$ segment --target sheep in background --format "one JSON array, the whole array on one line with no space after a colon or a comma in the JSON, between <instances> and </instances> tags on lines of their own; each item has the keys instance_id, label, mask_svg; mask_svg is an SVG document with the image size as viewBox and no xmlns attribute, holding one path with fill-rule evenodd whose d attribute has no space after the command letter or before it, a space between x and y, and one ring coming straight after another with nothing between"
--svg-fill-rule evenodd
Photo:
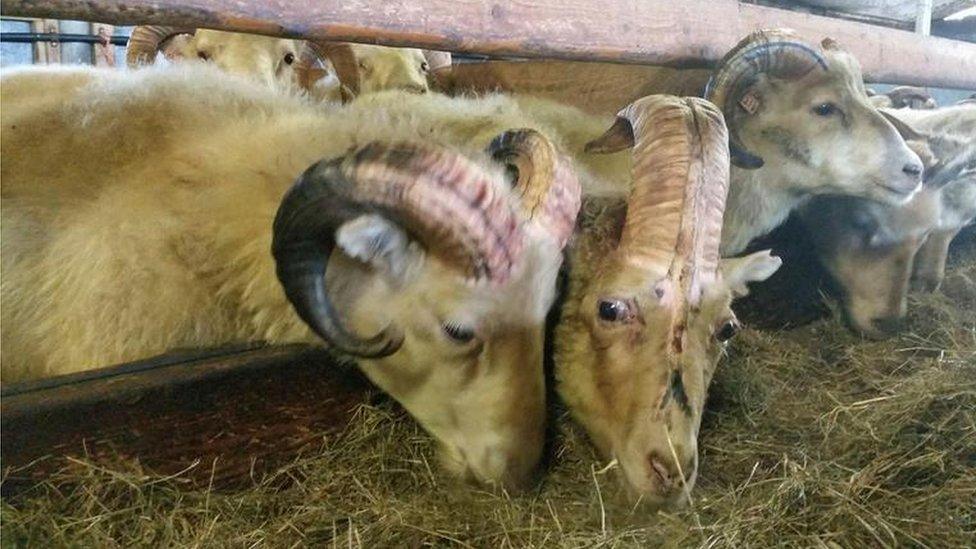
<instances>
[{"instance_id":1,"label":"sheep in background","mask_svg":"<svg viewBox=\"0 0 976 549\"><path fill-rule=\"evenodd\" d=\"M790 212L812 196L826 194L857 196L892 204L902 203L921 186L922 164L917 155L908 148L893 126L868 103L858 62L829 39L823 41L819 50L801 41L790 31L778 29L752 32L724 57L708 86L706 97L722 109L730 133L732 176L722 238L722 256L738 255L753 240L780 225Z\"/></svg>"},{"instance_id":2,"label":"sheep in background","mask_svg":"<svg viewBox=\"0 0 976 549\"><path fill-rule=\"evenodd\" d=\"M854 329L872 338L886 337L902 329L907 311L907 296L910 286L925 291L935 290L942 283L949 244L958 232L976 217L976 121L976 105L960 105L934 110L882 110L925 162L925 178L922 189L904 204L894 206L858 198L818 197L799 209L801 219L809 229L818 256L840 288L840 297L847 320Z\"/></svg>"},{"instance_id":3,"label":"sheep in background","mask_svg":"<svg viewBox=\"0 0 976 549\"><path fill-rule=\"evenodd\" d=\"M127 50L127 63L131 67L153 64L158 51L164 51L169 59L197 59L213 63L228 72L253 77L268 84L304 89L319 100L347 101L362 93L370 93L386 89L401 89L424 94L429 88L427 80L428 56L442 66L450 63L450 53L358 44L295 40L203 29L198 30L163 26L140 26L133 30Z\"/></svg>"},{"instance_id":4,"label":"sheep in background","mask_svg":"<svg viewBox=\"0 0 976 549\"><path fill-rule=\"evenodd\" d=\"M353 357L370 379L395 398L441 443L445 467L462 477L512 487L528 482L541 453L545 418L542 360L545 317L555 295L555 281L579 205L579 187L573 164L539 131L528 129L512 104L490 129L484 123L506 99L459 101L458 110L481 108L484 116L469 127L452 130L435 122L440 114L454 112L452 99L430 95L426 112L390 107L325 109L207 66L184 65L124 73L89 69L11 72L4 75L1 86L24 75L37 92L52 86L74 91L63 102L41 106L4 101L1 220L2 381L102 366L179 348L220 345L234 340L321 343ZM59 158L58 169L38 169L36 158Z\"/></svg>"}]
</instances>

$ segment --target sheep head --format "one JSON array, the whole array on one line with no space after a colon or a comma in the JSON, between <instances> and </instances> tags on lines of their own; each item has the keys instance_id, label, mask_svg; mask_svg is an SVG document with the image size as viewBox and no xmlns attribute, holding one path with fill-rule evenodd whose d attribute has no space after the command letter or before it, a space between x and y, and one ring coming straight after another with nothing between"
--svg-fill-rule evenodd
<instances>
[{"instance_id":1,"label":"sheep head","mask_svg":"<svg viewBox=\"0 0 976 549\"><path fill-rule=\"evenodd\" d=\"M131 67L152 64L158 51L162 50L178 36L191 36L175 45L176 51L170 54L175 58L185 60L194 60L212 63L228 72L255 79L274 87L295 88L300 86L300 64L310 61L308 47L303 41L248 34L227 32L205 29L192 29L158 26L141 26L134 29L128 45L126 54L127 64Z\"/></svg>"},{"instance_id":2,"label":"sheep head","mask_svg":"<svg viewBox=\"0 0 976 549\"><path fill-rule=\"evenodd\" d=\"M343 87L343 98L348 101L358 95L391 89L400 89L416 93L426 93L430 90L427 76L432 64L439 66L450 65L450 53L426 51L410 48L397 48L355 43L313 42L313 46L321 57L326 58L331 62L337 76Z\"/></svg>"},{"instance_id":3,"label":"sheep head","mask_svg":"<svg viewBox=\"0 0 976 549\"><path fill-rule=\"evenodd\" d=\"M947 244L965 221L947 214L943 199L971 187L976 189L976 150L969 135L927 134L917 131L906 122L896 117L901 111L882 111L905 138L909 146L922 158L925 165L925 179L922 189L904 204L891 205L850 197L817 197L800 210L801 218L807 226L818 257L833 279L847 321L853 329L871 338L887 337L902 329L907 311L907 294L911 284L924 289L934 289L942 280ZM966 109L957 107L951 116L957 121L967 119ZM969 109L968 119L976 123L976 109ZM960 210L950 205L949 210Z\"/></svg>"},{"instance_id":4,"label":"sheep head","mask_svg":"<svg viewBox=\"0 0 976 549\"><path fill-rule=\"evenodd\" d=\"M606 208L590 221L584 208L582 233L571 257L569 291L555 335L555 359L558 392L604 456L618 460L626 485L645 502L658 505L679 503L695 482L697 467L697 436L708 386L722 348L738 327L730 306L733 296L744 294L746 282L765 279L778 268L780 261L766 252L720 262L718 249L729 176L728 135L720 112L704 99L649 96L622 110L611 130L587 147L592 152L610 152L634 146L633 186L625 208Z\"/></svg>"},{"instance_id":5,"label":"sheep head","mask_svg":"<svg viewBox=\"0 0 976 549\"><path fill-rule=\"evenodd\" d=\"M322 161L307 170L283 200L274 224L273 252L280 282L299 316L333 348L358 358L361 368L372 381L394 397L439 441L446 468L467 479L517 488L528 480L539 459L543 443L545 404L542 366L545 316L553 301L563 246L571 233L580 201L579 183L569 163L542 136L530 130L513 130L498 137L487 152L474 159L447 148L403 143L372 143L336 160ZM506 178L505 164L518 174L514 187Z\"/></svg>"},{"instance_id":6,"label":"sheep head","mask_svg":"<svg viewBox=\"0 0 976 549\"><path fill-rule=\"evenodd\" d=\"M729 128L732 163L741 168L774 170L776 178L801 193L854 195L890 203L903 202L920 187L922 166L918 157L908 148L895 130L875 109L867 95L858 62L829 39L824 40L819 48L799 40L792 31L781 29L756 31L745 38L725 56L709 82L705 96L721 108Z\"/></svg>"}]
</instances>

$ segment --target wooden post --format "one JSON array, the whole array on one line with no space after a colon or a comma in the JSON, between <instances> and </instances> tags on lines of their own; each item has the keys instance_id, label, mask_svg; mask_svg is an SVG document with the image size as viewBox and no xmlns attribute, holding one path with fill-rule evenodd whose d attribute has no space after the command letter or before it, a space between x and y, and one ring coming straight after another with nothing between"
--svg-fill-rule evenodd
<instances>
[{"instance_id":1,"label":"wooden post","mask_svg":"<svg viewBox=\"0 0 976 549\"><path fill-rule=\"evenodd\" d=\"M931 27L932 5L933 4L932 0L918 0L918 6L917 15L915 23L915 33L925 36L930 35Z\"/></svg>"},{"instance_id":2,"label":"wooden post","mask_svg":"<svg viewBox=\"0 0 976 549\"><path fill-rule=\"evenodd\" d=\"M339 0L0 0L4 14L39 17L62 17L102 21L115 24L167 24L301 38L307 37L487 54L686 67L706 67L715 62L747 33L758 28L789 27L814 44L829 36L858 58L869 81L955 88L976 89L976 44L918 36L913 33L727 0L684 0L677 2L662 0L534 0L530 2L504 2L497 0L391 0L380 2Z\"/></svg>"}]
</instances>

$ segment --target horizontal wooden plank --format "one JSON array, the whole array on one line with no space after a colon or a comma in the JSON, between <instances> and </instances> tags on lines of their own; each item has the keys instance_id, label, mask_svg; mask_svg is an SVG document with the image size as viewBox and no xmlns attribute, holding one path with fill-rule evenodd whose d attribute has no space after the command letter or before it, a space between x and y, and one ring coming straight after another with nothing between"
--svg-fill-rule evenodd
<instances>
[{"instance_id":1,"label":"horizontal wooden plank","mask_svg":"<svg viewBox=\"0 0 976 549\"><path fill-rule=\"evenodd\" d=\"M1 0L0 5L7 15L95 20L118 24L173 24L284 36L342 40L488 54L687 67L702 67L715 62L744 35L757 28L790 27L812 42L830 36L859 58L868 81L969 89L976 89L976 45L932 37L921 37L908 32L725 0L642 1L618 0L521 0L508 2L473 0L187 0Z\"/></svg>"},{"instance_id":2,"label":"horizontal wooden plank","mask_svg":"<svg viewBox=\"0 0 976 549\"><path fill-rule=\"evenodd\" d=\"M662 93L685 96L701 95L711 72L707 69L676 69L668 67L627 65L606 63L549 60L496 60L479 63L464 63L433 72L434 89L452 95L467 93L506 92L537 96L571 105L594 114L613 115L622 107L644 96Z\"/></svg>"}]
</instances>

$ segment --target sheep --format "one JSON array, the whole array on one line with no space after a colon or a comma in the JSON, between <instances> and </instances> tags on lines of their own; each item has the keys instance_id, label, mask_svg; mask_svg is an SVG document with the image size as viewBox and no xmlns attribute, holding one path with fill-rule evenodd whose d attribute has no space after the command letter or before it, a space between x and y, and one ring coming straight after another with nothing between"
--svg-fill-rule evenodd
<instances>
[{"instance_id":1,"label":"sheep","mask_svg":"<svg viewBox=\"0 0 976 549\"><path fill-rule=\"evenodd\" d=\"M697 437L707 391L720 353L739 326L729 304L734 297L745 295L747 283L766 279L778 269L781 261L764 250L742 258L718 259L723 210L729 183L728 135L720 110L703 99L652 95L628 106L619 115L634 140L632 189L625 205L613 197L585 198L576 239L571 246L568 262L568 290L554 334L554 361L558 393L604 457L618 461L624 483L638 500L655 506L681 504L697 479ZM612 150L611 133L592 146Z\"/></svg>"},{"instance_id":2,"label":"sheep","mask_svg":"<svg viewBox=\"0 0 976 549\"><path fill-rule=\"evenodd\" d=\"M293 40L204 29L197 30L173 27L143 26L134 29L127 50L127 62L130 67L152 64L158 51L165 51L170 59L197 59L212 62L229 72L254 77L269 84L305 89L319 100L348 101L360 93L370 93L386 89L402 89L425 94L429 88L427 80L428 58L434 59L439 66L450 65L450 53L359 44ZM177 45L171 45L175 40L188 35L192 36Z\"/></svg>"},{"instance_id":3,"label":"sheep","mask_svg":"<svg viewBox=\"0 0 976 549\"><path fill-rule=\"evenodd\" d=\"M2 88L23 76L40 89L81 81L67 100L42 106L4 101L3 141L0 147L2 337L0 371L4 384L29 375L56 374L139 358L177 348L209 346L243 340L273 343L321 343L354 359L368 378L398 401L438 441L445 468L462 478L509 487L525 485L540 457L544 430L543 332L566 242L572 232L581 192L573 164L543 132L526 127L517 107L503 98L478 102L430 95L424 111L374 106L321 107L205 66L186 64L124 73L94 69L20 71L2 75ZM474 126L452 132L437 120L440 112L482 112ZM386 91L391 97L416 98L405 91ZM38 167L40 158L58 160Z\"/></svg>"},{"instance_id":4,"label":"sheep","mask_svg":"<svg viewBox=\"0 0 976 549\"><path fill-rule=\"evenodd\" d=\"M948 246L957 233L976 216L976 105L961 105L941 109L912 111L905 109L882 111L899 129L908 142L926 162L924 187L905 204L893 206L856 198L819 197L799 209L801 219L809 229L817 255L838 285L846 319L853 329L871 338L888 337L902 328L907 310L907 294L910 287L927 291L936 290L943 279Z\"/></svg>"},{"instance_id":5,"label":"sheep","mask_svg":"<svg viewBox=\"0 0 976 549\"><path fill-rule=\"evenodd\" d=\"M730 133L731 181L722 237L721 254L727 257L741 253L751 241L780 225L790 212L812 196L826 194L858 196L892 204L905 202L920 187L922 163L893 127L868 101L857 61L829 39L823 40L820 51L797 39L793 33L784 29L760 30L748 35L723 58L708 84L704 97L722 109ZM633 142L626 121L621 120L608 131L607 142L617 145Z\"/></svg>"},{"instance_id":6,"label":"sheep","mask_svg":"<svg viewBox=\"0 0 976 549\"><path fill-rule=\"evenodd\" d=\"M901 86L896 87L884 94L879 94L872 90L868 90L869 101L877 108L901 108L924 109L935 109L938 105L928 92L921 88L908 86Z\"/></svg>"},{"instance_id":7,"label":"sheep","mask_svg":"<svg viewBox=\"0 0 976 549\"><path fill-rule=\"evenodd\" d=\"M268 85L289 88L301 86L300 80L312 53L304 41L206 29L194 29L159 26L139 26L134 28L126 48L126 63L131 68L153 64L159 51L165 50L169 59L196 59L213 63L228 72L256 79Z\"/></svg>"},{"instance_id":8,"label":"sheep","mask_svg":"<svg viewBox=\"0 0 976 549\"><path fill-rule=\"evenodd\" d=\"M738 43L717 66L704 93L705 97L722 108L732 136L732 179L723 235L722 254L729 257L741 253L750 241L782 224L791 211L815 194L859 195L889 203L903 203L921 184L921 161L868 101L857 61L828 38L817 48L798 39L790 30L776 29L753 32ZM500 88L516 94L529 94L556 99L598 115L617 100L615 109L648 93L689 94L709 80L703 71L561 62L497 63L461 66L435 78L439 86L453 93ZM610 129L617 134L616 144L629 140L626 123ZM625 197L629 189L625 186L617 190Z\"/></svg>"}]
</instances>

